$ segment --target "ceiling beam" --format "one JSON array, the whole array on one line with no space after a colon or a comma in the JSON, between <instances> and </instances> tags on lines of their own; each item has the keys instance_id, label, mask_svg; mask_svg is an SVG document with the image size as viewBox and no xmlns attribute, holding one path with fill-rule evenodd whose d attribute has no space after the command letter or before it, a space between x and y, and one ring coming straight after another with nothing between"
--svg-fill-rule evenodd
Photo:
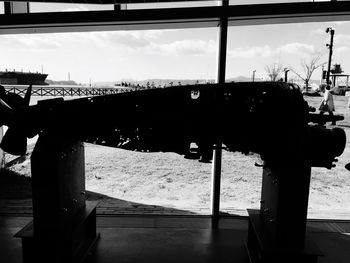
<instances>
[{"instance_id":1,"label":"ceiling beam","mask_svg":"<svg viewBox=\"0 0 350 263\"><path fill-rule=\"evenodd\" d=\"M32 0L29 2L46 3L59 3L66 4L64 3L85 4L107 4L105 5L112 4L149 4L164 3L168 3L189 2L210 1L221 1L219 0ZM26 2L29 0L16 0L16 2Z\"/></svg>"},{"instance_id":2,"label":"ceiling beam","mask_svg":"<svg viewBox=\"0 0 350 263\"><path fill-rule=\"evenodd\" d=\"M336 21L350 21L350 1L343 1L339 2L315 2L293 3L243 5L223 7L219 6L207 7L173 8L158 9L103 11L58 12L52 13L7 14L0 15L0 34L41 33L70 32L105 31L112 30L137 30L212 27L216 27L219 23L220 17L224 16L228 17L229 26L259 25L266 24L294 23L313 22Z\"/></svg>"}]
</instances>

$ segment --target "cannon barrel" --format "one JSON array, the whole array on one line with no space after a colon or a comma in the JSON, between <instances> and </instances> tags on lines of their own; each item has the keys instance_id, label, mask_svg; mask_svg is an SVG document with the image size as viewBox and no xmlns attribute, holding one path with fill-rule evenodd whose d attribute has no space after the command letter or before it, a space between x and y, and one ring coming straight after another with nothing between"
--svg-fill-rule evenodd
<instances>
[{"instance_id":1,"label":"cannon barrel","mask_svg":"<svg viewBox=\"0 0 350 263\"><path fill-rule=\"evenodd\" d=\"M315 167L324 167L331 168L334 157L339 156L343 153L346 142L346 138L344 130L338 128L328 129L320 127L309 127L310 139L307 146L308 150L308 159L311 165Z\"/></svg>"},{"instance_id":2,"label":"cannon barrel","mask_svg":"<svg viewBox=\"0 0 350 263\"><path fill-rule=\"evenodd\" d=\"M333 122L340 121L344 120L344 116L338 115L333 115L333 116L321 114L317 114L309 113L309 118L308 118L310 123L314 123L318 124L323 125L327 122Z\"/></svg>"},{"instance_id":3,"label":"cannon barrel","mask_svg":"<svg viewBox=\"0 0 350 263\"><path fill-rule=\"evenodd\" d=\"M345 132L340 129L328 129L310 126L309 108L300 91L288 83L276 82L244 82L237 83L194 85L145 90L69 100L65 101L61 98L41 101L37 105L29 106L13 107L15 111L9 118L5 113L0 123L10 126L1 144L3 150L17 154L24 154L23 139L37 134L53 136L69 140L79 140L132 150L174 152L190 157L191 144L197 144L197 158L208 159L215 144L221 142L231 151L239 151L245 153L254 152L260 154L264 161L279 163L305 162L313 166L332 167L334 159L341 154L345 146ZM0 96L3 102L7 103L8 94ZM8 108L1 110L6 113Z\"/></svg>"},{"instance_id":4,"label":"cannon barrel","mask_svg":"<svg viewBox=\"0 0 350 263\"><path fill-rule=\"evenodd\" d=\"M260 154L263 160L272 163L280 165L291 165L296 162L303 163L316 167L322 167L331 168L336 157L341 155L346 145L346 136L343 130L338 128L330 129L320 126L309 125L315 114L310 114L310 108L303 98L301 91L293 86L286 83L274 82L261 82L256 84L247 82L249 83L237 83L235 88L227 87L232 92L226 91L229 98L225 99L224 109L225 119L230 121L224 121L224 137L223 142L231 151L255 152ZM236 92L237 89L245 91L241 93ZM235 112L241 114L232 114Z\"/></svg>"}]
</instances>

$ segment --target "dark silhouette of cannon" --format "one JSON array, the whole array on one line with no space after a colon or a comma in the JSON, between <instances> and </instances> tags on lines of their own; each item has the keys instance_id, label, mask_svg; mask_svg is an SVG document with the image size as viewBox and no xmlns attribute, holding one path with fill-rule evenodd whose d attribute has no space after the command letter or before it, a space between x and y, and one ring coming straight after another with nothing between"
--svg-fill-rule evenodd
<instances>
[{"instance_id":1,"label":"dark silhouette of cannon","mask_svg":"<svg viewBox=\"0 0 350 263\"><path fill-rule=\"evenodd\" d=\"M2 107L1 122L10 127L1 144L2 149L13 154L23 155L26 150L26 138L46 134L59 138L92 142L109 146L142 151L171 151L190 157L196 157L208 160L215 143L218 139L222 141L229 151L252 152L259 153L264 160L279 163L305 160L312 166L321 166L330 168L335 157L341 154L345 144L345 134L340 128L328 129L318 126L309 125L309 122L315 120L319 122L332 121L323 116L310 113L307 105L298 89L286 83L276 82L247 82L245 83L230 83L222 85L210 84L173 87L161 89L141 90L132 92L78 99L65 101L61 98L41 101L36 105L28 107L29 95L23 99L19 98L12 94L1 93ZM197 145L197 149L190 149L191 142Z\"/></svg>"},{"instance_id":2,"label":"dark silhouette of cannon","mask_svg":"<svg viewBox=\"0 0 350 263\"><path fill-rule=\"evenodd\" d=\"M293 85L281 82L247 82L243 83L211 84L183 86L158 89L141 90L117 94L75 99L66 101L62 98L40 101L37 105L29 106L30 88L24 98L0 90L0 123L9 127L0 145L4 151L19 155L25 154L27 139L39 134L39 138L32 155L33 205L35 234L28 226L17 235L23 239L24 259L37 260L34 251L49 251L43 258L53 253L52 247L65 252L63 257L59 256L56 262L74 262L76 255L84 254L80 250L97 240L94 219L95 210L93 206L86 206L83 194L85 189L82 141L131 150L151 152L174 152L189 158L210 161L214 147L222 145L229 151L238 151L244 153L254 152L259 154L264 162L261 204L260 210L249 210L249 225L247 250L252 262L316 262L320 253L307 251L304 246L311 167L333 168L337 156L342 155L346 142L345 132L339 128L330 129L320 125L332 119L312 113L299 90ZM71 235L78 218L78 226L84 226L78 234ZM49 240L55 240L54 245L47 246ZM335 116L339 121L342 116Z\"/></svg>"}]
</instances>

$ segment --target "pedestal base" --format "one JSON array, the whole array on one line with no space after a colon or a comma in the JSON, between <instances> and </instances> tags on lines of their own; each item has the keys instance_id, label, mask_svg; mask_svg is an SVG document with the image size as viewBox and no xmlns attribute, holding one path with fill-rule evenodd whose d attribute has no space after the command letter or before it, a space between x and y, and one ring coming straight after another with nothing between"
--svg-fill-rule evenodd
<instances>
[{"instance_id":1,"label":"pedestal base","mask_svg":"<svg viewBox=\"0 0 350 263\"><path fill-rule=\"evenodd\" d=\"M246 249L251 263L296 263L294 262L303 263L317 263L318 257L323 254L319 250L311 241L306 238L305 242L304 251L299 251L292 248L284 247L284 244L280 244L275 240L273 238L269 232L262 219L259 210L248 210L249 218L248 235L248 239L246 245Z\"/></svg>"},{"instance_id":2,"label":"pedestal base","mask_svg":"<svg viewBox=\"0 0 350 263\"><path fill-rule=\"evenodd\" d=\"M100 235L96 233L96 208L97 202L92 202L86 201L86 207L77 216L73 224L73 231L70 233L64 233L57 231L54 225L45 233L36 233L32 221L16 234L15 237L22 238L23 263L36 262L73 263L83 262L84 261L98 239Z\"/></svg>"}]
</instances>

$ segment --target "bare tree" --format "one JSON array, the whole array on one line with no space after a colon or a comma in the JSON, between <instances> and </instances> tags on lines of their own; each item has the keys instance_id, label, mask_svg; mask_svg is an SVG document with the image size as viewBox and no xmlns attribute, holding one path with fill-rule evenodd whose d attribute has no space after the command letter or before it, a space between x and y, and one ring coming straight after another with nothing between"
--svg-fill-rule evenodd
<instances>
[{"instance_id":1,"label":"bare tree","mask_svg":"<svg viewBox=\"0 0 350 263\"><path fill-rule=\"evenodd\" d=\"M279 63L275 63L271 65L265 65L265 70L267 74L271 81L277 81L279 77L283 70L283 65Z\"/></svg>"},{"instance_id":2,"label":"bare tree","mask_svg":"<svg viewBox=\"0 0 350 263\"><path fill-rule=\"evenodd\" d=\"M301 65L303 70L303 74L299 74L297 71L292 68L291 69L295 74L305 82L305 90L308 91L309 86L309 82L314 71L325 64L327 63L325 62L320 62L320 61L322 58L323 54L320 52L316 52L311 54L309 60L307 61L303 59L302 61L301 59Z\"/></svg>"}]
</instances>

